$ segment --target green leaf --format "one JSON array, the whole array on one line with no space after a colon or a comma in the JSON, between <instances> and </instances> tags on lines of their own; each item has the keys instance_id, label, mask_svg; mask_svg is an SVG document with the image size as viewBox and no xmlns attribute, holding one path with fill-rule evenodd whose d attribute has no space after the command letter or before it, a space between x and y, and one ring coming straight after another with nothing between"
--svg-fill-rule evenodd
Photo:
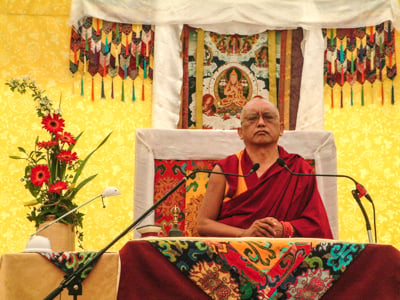
<instances>
[{"instance_id":1,"label":"green leaf","mask_svg":"<svg viewBox=\"0 0 400 300\"><path fill-rule=\"evenodd\" d=\"M9 158L14 159L25 159L27 158L16 156L9 156Z\"/></svg>"},{"instance_id":2,"label":"green leaf","mask_svg":"<svg viewBox=\"0 0 400 300\"><path fill-rule=\"evenodd\" d=\"M26 185L26 188L30 191L31 195L36 199L39 194L41 190L41 188L42 187L33 185L31 181L27 181L25 187Z\"/></svg>"},{"instance_id":3,"label":"green leaf","mask_svg":"<svg viewBox=\"0 0 400 300\"><path fill-rule=\"evenodd\" d=\"M80 137L82 136L83 132L81 132L75 137L76 141L75 144L69 145L71 146L67 149L71 151L72 151L72 150L77 143Z\"/></svg>"},{"instance_id":4,"label":"green leaf","mask_svg":"<svg viewBox=\"0 0 400 300\"><path fill-rule=\"evenodd\" d=\"M18 147L18 150L21 152L26 153L25 149L21 147Z\"/></svg>"},{"instance_id":5,"label":"green leaf","mask_svg":"<svg viewBox=\"0 0 400 300\"><path fill-rule=\"evenodd\" d=\"M95 174L91 176L82 181L73 189L71 194L67 196L71 198L72 200L75 196L83 187L97 176L97 174Z\"/></svg>"},{"instance_id":6,"label":"green leaf","mask_svg":"<svg viewBox=\"0 0 400 300\"><path fill-rule=\"evenodd\" d=\"M112 132L110 132L102 141L93 151L88 154L86 158L82 160L81 165L77 168L73 181L73 183L76 183L82 171L90 157L107 141L110 136Z\"/></svg>"}]
</instances>

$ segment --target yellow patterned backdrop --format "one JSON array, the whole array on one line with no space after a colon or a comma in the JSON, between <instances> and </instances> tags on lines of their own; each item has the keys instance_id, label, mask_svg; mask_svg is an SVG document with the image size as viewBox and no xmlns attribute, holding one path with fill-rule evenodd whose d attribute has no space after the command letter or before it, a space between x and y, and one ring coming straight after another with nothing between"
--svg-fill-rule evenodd
<instances>
[{"instance_id":1,"label":"yellow patterned backdrop","mask_svg":"<svg viewBox=\"0 0 400 300\"><path fill-rule=\"evenodd\" d=\"M113 132L109 140L89 161L84 171L87 176L98 173L97 177L79 193L76 202L79 204L99 194L108 186L116 186L121 190L121 196L104 199L107 208L103 209L100 198L81 208L86 215L84 221L84 247L89 250L103 248L133 221L133 200L135 145L135 129L139 127L151 127L151 79L145 79L145 102L140 97L133 103L128 96L126 101L122 103L120 94L121 80L115 79L115 99L110 98L110 80L105 84L107 99L101 99L101 77L95 77L95 100L91 102L91 81L88 75L85 81L85 95L81 98L79 78L73 82L69 68L69 47L71 30L68 21L71 1L0 1L0 10L2 14L0 21L0 55L0 97L1 101L0 112L2 119L0 125L1 153L0 168L0 230L1 234L0 253L22 251L30 234L34 231L34 225L25 218L28 209L22 205L23 199L31 196L18 179L22 177L25 164L7 157L15 154L18 146L31 150L37 134L43 134L39 118L35 114L34 103L29 96L21 97L10 92L4 83L8 79L28 75L36 81L56 103L62 96L62 109L68 130L73 133L84 132L75 149L83 157L98 144L109 131ZM132 235L131 233L111 250L118 251ZM125 95L131 95L131 85L125 84ZM141 83L135 87L137 95L141 95Z\"/></svg>"},{"instance_id":2,"label":"yellow patterned backdrop","mask_svg":"<svg viewBox=\"0 0 400 300\"><path fill-rule=\"evenodd\" d=\"M13 95L4 84L7 79L29 75L55 100L62 98L63 115L71 132L85 132L75 149L83 155L91 150L109 131L113 131L111 138L89 161L84 175L98 174L97 178L81 192L76 200L79 204L101 193L105 187L110 185L119 187L122 196L104 199L107 207L103 209L99 199L81 209L86 215L84 221L84 245L87 250L97 250L104 247L133 221L133 205L135 128L151 126L151 83L148 79L145 85L146 101L121 102L118 87L114 99L100 99L100 78L96 78L95 102L90 101L90 77L85 80L85 94L82 98L79 93L79 81L73 82L68 68L70 28L68 24L70 4L68 0L56 1L44 0L26 1L0 0L0 114L1 118L0 129L0 230L1 234L0 253L23 251L30 234L34 231L33 225L25 217L28 210L21 203L29 195L19 180L23 174L24 163L9 159L8 155L14 155L18 146L30 149L36 136L42 132L40 122L36 116L31 97ZM399 105L383 105L366 103L363 107L359 106L330 109L330 93L326 93L326 129L334 132L337 146L339 173L351 175L366 186L376 204L379 242L392 244L400 249L398 221L400 217L399 186L400 160L397 152L400 147L399 130L400 118ZM353 185L344 179L339 179L340 240L368 242L362 216L350 193ZM132 235L128 234L125 238L110 249L117 252ZM400 86L396 78L396 102L400 101ZM141 86L137 85L137 94L141 95ZM118 80L115 87L122 86Z\"/></svg>"}]
</instances>

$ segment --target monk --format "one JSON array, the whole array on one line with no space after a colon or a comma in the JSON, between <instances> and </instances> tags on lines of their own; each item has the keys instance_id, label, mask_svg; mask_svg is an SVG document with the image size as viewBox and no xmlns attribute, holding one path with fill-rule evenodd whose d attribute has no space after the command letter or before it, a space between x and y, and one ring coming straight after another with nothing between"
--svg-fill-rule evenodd
<instances>
[{"instance_id":1,"label":"monk","mask_svg":"<svg viewBox=\"0 0 400 300\"><path fill-rule=\"evenodd\" d=\"M333 238L324 205L318 191L315 177L309 176L293 176L276 162L280 157L294 173L312 173L312 168L304 159L296 154L290 154L278 144L278 139L283 133L283 125L280 121L278 109L270 102L257 95L244 106L241 115L241 126L238 130L239 137L244 141L245 149L217 162L212 171L246 175L257 162L260 166L257 171L246 177L240 177L217 174L211 174L209 180L206 194L198 213L197 224L198 233L203 236L248 237L269 237L273 238L290 237Z\"/></svg>"}]
</instances>

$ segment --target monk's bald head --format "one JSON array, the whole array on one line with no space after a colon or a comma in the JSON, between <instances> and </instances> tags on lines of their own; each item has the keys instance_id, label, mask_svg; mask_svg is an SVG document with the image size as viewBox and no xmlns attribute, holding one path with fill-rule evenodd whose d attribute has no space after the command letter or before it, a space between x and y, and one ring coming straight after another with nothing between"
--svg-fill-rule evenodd
<instances>
[{"instance_id":1,"label":"monk's bald head","mask_svg":"<svg viewBox=\"0 0 400 300\"><path fill-rule=\"evenodd\" d=\"M260 106L268 106L269 110L275 114L276 114L278 120L280 119L279 116L279 112L276 106L271 102L267 99L260 96L255 96L248 102L244 105L242 109L240 119L242 123L247 113L251 110L253 111L256 108Z\"/></svg>"}]
</instances>

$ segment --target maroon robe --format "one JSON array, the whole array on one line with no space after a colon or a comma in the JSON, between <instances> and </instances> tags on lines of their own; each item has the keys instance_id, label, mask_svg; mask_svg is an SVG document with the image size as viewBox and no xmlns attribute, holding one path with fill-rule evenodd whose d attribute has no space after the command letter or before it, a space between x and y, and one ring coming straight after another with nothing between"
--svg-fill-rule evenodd
<instances>
[{"instance_id":1,"label":"maroon robe","mask_svg":"<svg viewBox=\"0 0 400 300\"><path fill-rule=\"evenodd\" d=\"M217 221L233 226L244 228L248 228L255 220L266 217L273 217L281 221L290 222L296 231L296 235L301 237L324 238L332 239L333 238L325 208L317 188L316 178L312 176L299 176L293 175L275 162L260 178L254 173L245 178L247 188L245 192L235 195L238 184L239 177L226 176L229 189L226 196L231 197L228 201L224 200ZM254 165L244 149L241 161L242 170L239 170L239 159L237 155L232 155L217 162L224 172L239 174L247 174ZM312 173L312 168L302 157L296 154L290 154L278 145L280 158L284 160L289 168L296 173Z\"/></svg>"}]
</instances>

